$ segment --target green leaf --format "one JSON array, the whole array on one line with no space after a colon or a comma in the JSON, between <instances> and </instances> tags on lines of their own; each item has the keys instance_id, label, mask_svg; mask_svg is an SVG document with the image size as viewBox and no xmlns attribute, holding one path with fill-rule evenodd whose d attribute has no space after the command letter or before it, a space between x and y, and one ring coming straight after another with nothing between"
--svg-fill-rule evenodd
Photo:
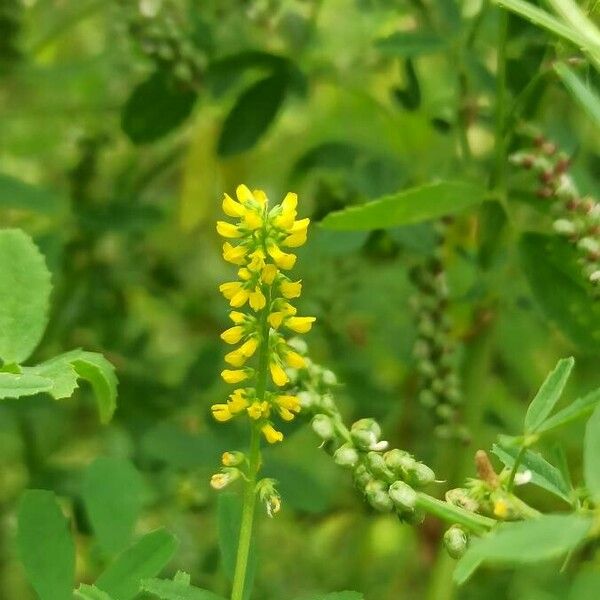
<instances>
[{"instance_id":1,"label":"green leaf","mask_svg":"<svg viewBox=\"0 0 600 600\"><path fill-rule=\"evenodd\" d=\"M143 482L138 472L129 461L117 458L100 457L96 460L86 469L82 486L82 494L86 511L100 547L109 555L119 552L130 543L134 528L142 507Z\"/></svg>"},{"instance_id":2,"label":"green leaf","mask_svg":"<svg viewBox=\"0 0 600 600\"><path fill-rule=\"evenodd\" d=\"M563 391L575 362L573 357L559 360L554 370L548 375L529 406L525 418L524 426L526 434L535 433L547 418L558 401Z\"/></svg>"},{"instance_id":3,"label":"green leaf","mask_svg":"<svg viewBox=\"0 0 600 600\"><path fill-rule=\"evenodd\" d=\"M445 40L439 36L433 33L414 31L409 32L397 32L387 37L376 40L375 43L376 48L383 54L396 57L408 58L441 51L446 48Z\"/></svg>"},{"instance_id":4,"label":"green leaf","mask_svg":"<svg viewBox=\"0 0 600 600\"><path fill-rule=\"evenodd\" d=\"M28 490L23 495L18 512L18 523L17 542L19 554L29 580L41 600L71 600L75 567L75 546L69 530L69 523L63 514L52 492L43 490Z\"/></svg>"},{"instance_id":5,"label":"green leaf","mask_svg":"<svg viewBox=\"0 0 600 600\"><path fill-rule=\"evenodd\" d=\"M162 600L225 600L224 598L213 593L190 585L190 580L189 575L179 572L173 580L149 579L142 582L141 590L157 596Z\"/></svg>"},{"instance_id":6,"label":"green leaf","mask_svg":"<svg viewBox=\"0 0 600 600\"><path fill-rule=\"evenodd\" d=\"M47 323L49 299L51 288L50 274L46 266L44 258L30 237L21 230L13 229L0 230L0 309L0 359L7 363L21 363L28 358L40 341Z\"/></svg>"},{"instance_id":7,"label":"green leaf","mask_svg":"<svg viewBox=\"0 0 600 600\"><path fill-rule=\"evenodd\" d=\"M96 587L95 585L91 585L81 584L77 590L75 590L74 595L76 599L81 600L114 600L110 595Z\"/></svg>"},{"instance_id":8,"label":"green leaf","mask_svg":"<svg viewBox=\"0 0 600 600\"><path fill-rule=\"evenodd\" d=\"M444 181L408 189L364 204L328 214L321 224L325 228L337 230L366 230L392 227L420 222L459 212L484 201L486 192L482 187L471 183Z\"/></svg>"},{"instance_id":9,"label":"green leaf","mask_svg":"<svg viewBox=\"0 0 600 600\"><path fill-rule=\"evenodd\" d=\"M584 441L584 468L585 482L588 489L596 501L600 501L600 406L597 407L587 423Z\"/></svg>"},{"instance_id":10,"label":"green leaf","mask_svg":"<svg viewBox=\"0 0 600 600\"><path fill-rule=\"evenodd\" d=\"M548 491L554 494L570 504L572 504L569 487L558 468L547 462L540 454L527 450L522 456L518 472L531 471L531 483ZM492 453L496 455L506 467L512 468L519 453L519 449L513 448L502 448L494 443L492 449Z\"/></svg>"},{"instance_id":11,"label":"green leaf","mask_svg":"<svg viewBox=\"0 0 600 600\"><path fill-rule=\"evenodd\" d=\"M152 142L164 136L181 125L192 112L197 96L195 92L178 86L168 73L158 70L134 89L124 107L121 120L122 129L135 144L143 144Z\"/></svg>"},{"instance_id":12,"label":"green leaf","mask_svg":"<svg viewBox=\"0 0 600 600\"><path fill-rule=\"evenodd\" d=\"M588 114L598 127L600 124L600 99L594 92L590 86L585 84L574 71L569 68L565 63L556 63L553 67L565 86L574 98Z\"/></svg>"},{"instance_id":13,"label":"green leaf","mask_svg":"<svg viewBox=\"0 0 600 600\"><path fill-rule=\"evenodd\" d=\"M482 563L507 565L524 564L556 558L574 549L583 542L590 531L592 524L590 519L575 515L550 514L528 521L501 524L488 536L475 541L458 563L454 575L455 582L463 584Z\"/></svg>"},{"instance_id":14,"label":"green leaf","mask_svg":"<svg viewBox=\"0 0 600 600\"><path fill-rule=\"evenodd\" d=\"M224 493L219 495L218 506L218 525L219 545L224 571L232 582L235 570L241 520L241 512L242 508L240 499L237 495ZM258 556L256 550L254 537L253 537L250 550L244 590L244 598L249 598L252 589L257 563Z\"/></svg>"},{"instance_id":15,"label":"green leaf","mask_svg":"<svg viewBox=\"0 0 600 600\"><path fill-rule=\"evenodd\" d=\"M54 216L58 216L66 214L68 205L64 197L57 195L50 191L27 183L18 179L5 174L0 174L0 208L7 209L17 209L31 211L46 215Z\"/></svg>"},{"instance_id":16,"label":"green leaf","mask_svg":"<svg viewBox=\"0 0 600 600\"><path fill-rule=\"evenodd\" d=\"M286 72L277 72L258 81L245 90L238 98L225 120L218 143L217 151L220 156L227 157L243 152L254 146L265 133L274 120L284 101L289 82Z\"/></svg>"},{"instance_id":17,"label":"green leaf","mask_svg":"<svg viewBox=\"0 0 600 600\"><path fill-rule=\"evenodd\" d=\"M173 555L177 547L177 540L164 529L159 529L146 535L120 554L115 560L101 575L96 582L97 587L111 595L116 600L129 600L135 597L139 591L142 580L154 577L164 568Z\"/></svg>"},{"instance_id":18,"label":"green leaf","mask_svg":"<svg viewBox=\"0 0 600 600\"><path fill-rule=\"evenodd\" d=\"M23 396L30 396L42 392L51 391L53 384L52 380L44 377L23 373L18 374L2 372L0 374L0 399L15 398L19 398Z\"/></svg>"},{"instance_id":19,"label":"green leaf","mask_svg":"<svg viewBox=\"0 0 600 600\"><path fill-rule=\"evenodd\" d=\"M57 400L71 397L77 387L77 382L78 376L69 358L73 353L69 352L61 355L32 367L23 367L22 372L31 376L38 376L46 378L51 381L51 388L47 390L50 395Z\"/></svg>"},{"instance_id":20,"label":"green leaf","mask_svg":"<svg viewBox=\"0 0 600 600\"><path fill-rule=\"evenodd\" d=\"M357 592L349 591L344 591L340 592L335 592L311 597L307 600L364 600L363 594Z\"/></svg>"},{"instance_id":21,"label":"green leaf","mask_svg":"<svg viewBox=\"0 0 600 600\"><path fill-rule=\"evenodd\" d=\"M574 578L572 586L567 597L567 600L597 600L600 596L600 571L598 568L588 567L578 573Z\"/></svg>"},{"instance_id":22,"label":"green leaf","mask_svg":"<svg viewBox=\"0 0 600 600\"><path fill-rule=\"evenodd\" d=\"M580 269L573 251L568 241L558 237L534 233L528 233L522 237L519 247L522 267L537 302L550 321L554 322L572 341L583 349L593 352L600 350L600 302L592 302L587 286L580 274Z\"/></svg>"},{"instance_id":23,"label":"green leaf","mask_svg":"<svg viewBox=\"0 0 600 600\"><path fill-rule=\"evenodd\" d=\"M600 387L585 396L576 400L572 403L546 420L538 429L538 433L543 433L567 424L592 412L596 406L600 403Z\"/></svg>"}]
</instances>

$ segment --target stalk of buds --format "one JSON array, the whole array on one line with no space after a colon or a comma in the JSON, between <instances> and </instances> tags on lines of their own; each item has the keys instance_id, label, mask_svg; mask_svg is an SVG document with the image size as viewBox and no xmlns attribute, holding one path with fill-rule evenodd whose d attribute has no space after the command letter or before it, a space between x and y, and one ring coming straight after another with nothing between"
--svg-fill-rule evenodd
<instances>
[{"instance_id":1,"label":"stalk of buds","mask_svg":"<svg viewBox=\"0 0 600 600\"><path fill-rule=\"evenodd\" d=\"M591 197L582 197L569 171L571 160L564 152L559 151L556 145L541 135L534 135L532 148L514 154L509 158L513 164L534 172L538 179L537 195L540 199L552 202L553 228L555 232L566 237L576 250L584 278L590 283L595 295L600 294L600 203Z\"/></svg>"},{"instance_id":2,"label":"stalk of buds","mask_svg":"<svg viewBox=\"0 0 600 600\"><path fill-rule=\"evenodd\" d=\"M467 429L459 421L459 414L457 408L462 402L461 384L457 366L456 342L452 335L450 318L448 312L448 287L441 255L448 222L439 220L436 224L437 246L434 255L412 269L411 277L418 292L409 300L415 316L417 328L417 337L413 350L419 377L419 403L432 412L437 423L435 431L439 437L447 439L457 439L463 442L468 442L469 436Z\"/></svg>"}]
</instances>

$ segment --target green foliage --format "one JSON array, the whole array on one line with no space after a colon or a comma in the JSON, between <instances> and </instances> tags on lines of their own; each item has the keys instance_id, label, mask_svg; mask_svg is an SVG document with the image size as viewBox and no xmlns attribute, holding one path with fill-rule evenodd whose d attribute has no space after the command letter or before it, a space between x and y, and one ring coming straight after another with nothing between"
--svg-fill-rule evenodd
<instances>
[{"instance_id":1,"label":"green foliage","mask_svg":"<svg viewBox=\"0 0 600 600\"><path fill-rule=\"evenodd\" d=\"M578 547L590 532L592 524L591 519L576 515L545 515L530 521L503 524L486 537L474 543L458 563L454 576L456 583L464 583L482 563L508 565L525 564L559 557Z\"/></svg>"},{"instance_id":2,"label":"green foliage","mask_svg":"<svg viewBox=\"0 0 600 600\"><path fill-rule=\"evenodd\" d=\"M28 184L19 179L0 173L0 208L5 209L16 209L20 210L33 211L39 214L60 217L67 213L67 203L65 198L49 190Z\"/></svg>"},{"instance_id":3,"label":"green foliage","mask_svg":"<svg viewBox=\"0 0 600 600\"><path fill-rule=\"evenodd\" d=\"M191 585L189 575L179 572L173 580L149 579L142 582L142 590L151 594L157 597L161 600L224 600L223 598L207 590L200 589Z\"/></svg>"},{"instance_id":4,"label":"green foliage","mask_svg":"<svg viewBox=\"0 0 600 600\"><path fill-rule=\"evenodd\" d=\"M95 585L91 585L81 584L78 589L74 593L74 597L78 600L113 600L110 595L96 587Z\"/></svg>"},{"instance_id":5,"label":"green foliage","mask_svg":"<svg viewBox=\"0 0 600 600\"><path fill-rule=\"evenodd\" d=\"M134 527L142 507L142 496L143 490L141 478L133 466L127 461L115 458L102 457L95 460L87 469L83 481L82 493L87 513L98 542L105 553L110 556L124 549L131 540Z\"/></svg>"},{"instance_id":6,"label":"green foliage","mask_svg":"<svg viewBox=\"0 0 600 600\"><path fill-rule=\"evenodd\" d=\"M588 114L598 127L600 124L600 98L594 92L592 88L582 81L580 77L571 69L566 65L562 63L557 63L554 67L555 71L574 98Z\"/></svg>"},{"instance_id":7,"label":"green foliage","mask_svg":"<svg viewBox=\"0 0 600 600\"><path fill-rule=\"evenodd\" d=\"M49 298L51 289L50 276L43 257L31 239L22 231L10 229L0 230L0 262L2 266L0 273L0 358L5 364L20 363L27 359L40 341L47 323Z\"/></svg>"},{"instance_id":8,"label":"green foliage","mask_svg":"<svg viewBox=\"0 0 600 600\"><path fill-rule=\"evenodd\" d=\"M419 32L397 32L387 37L376 41L376 47L382 54L397 57L412 57L442 51L446 48L445 39L433 33Z\"/></svg>"},{"instance_id":9,"label":"green foliage","mask_svg":"<svg viewBox=\"0 0 600 600\"><path fill-rule=\"evenodd\" d=\"M108 594L116 600L129 600L135 597L140 589L141 581L155 576L162 570L172 557L177 548L177 543L174 537L162 528L147 534L121 553L117 557L100 576L96 582L97 587Z\"/></svg>"},{"instance_id":10,"label":"green foliage","mask_svg":"<svg viewBox=\"0 0 600 600\"><path fill-rule=\"evenodd\" d=\"M351 231L384 228L411 224L461 212L484 201L486 196L484 189L472 183L446 181L422 186L401 191L395 194L358 206L348 208L342 211L329 214L322 222L322 226L329 229Z\"/></svg>"},{"instance_id":11,"label":"green foliage","mask_svg":"<svg viewBox=\"0 0 600 600\"><path fill-rule=\"evenodd\" d=\"M23 496L19 507L17 540L20 556L29 580L41 600L71 600L75 568L75 547L69 531L69 522L64 516L52 492L43 490L29 490Z\"/></svg>"},{"instance_id":12,"label":"green foliage","mask_svg":"<svg viewBox=\"0 0 600 600\"><path fill-rule=\"evenodd\" d=\"M586 415L593 411L596 406L600 403L600 387L581 398L579 398L564 408L545 420L538 430L540 434L565 425Z\"/></svg>"},{"instance_id":13,"label":"green foliage","mask_svg":"<svg viewBox=\"0 0 600 600\"><path fill-rule=\"evenodd\" d=\"M588 489L593 498L597 501L600 499L600 409L598 406L588 421L584 441L584 467L585 481Z\"/></svg>"}]
</instances>

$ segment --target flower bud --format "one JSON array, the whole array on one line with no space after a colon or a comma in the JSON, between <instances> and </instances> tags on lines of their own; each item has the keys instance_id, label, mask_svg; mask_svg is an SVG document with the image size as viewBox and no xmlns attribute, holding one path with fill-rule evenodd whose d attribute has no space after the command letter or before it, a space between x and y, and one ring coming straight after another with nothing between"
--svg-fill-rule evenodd
<instances>
[{"instance_id":1,"label":"flower bud","mask_svg":"<svg viewBox=\"0 0 600 600\"><path fill-rule=\"evenodd\" d=\"M358 448L365 450L370 450L379 440L381 433L381 429L378 423L374 419L366 418L355 422L351 428L351 436L353 441Z\"/></svg>"},{"instance_id":2,"label":"flower bud","mask_svg":"<svg viewBox=\"0 0 600 600\"><path fill-rule=\"evenodd\" d=\"M414 468L410 473L409 479L418 487L422 487L431 483L435 480L435 474L433 470L425 464L417 461Z\"/></svg>"},{"instance_id":3,"label":"flower bud","mask_svg":"<svg viewBox=\"0 0 600 600\"><path fill-rule=\"evenodd\" d=\"M468 546L468 537L465 531L458 526L454 525L445 532L443 538L444 545L448 553L452 558L457 559L463 556Z\"/></svg>"},{"instance_id":4,"label":"flower bud","mask_svg":"<svg viewBox=\"0 0 600 600\"><path fill-rule=\"evenodd\" d=\"M390 487L388 493L393 502L396 509L402 512L412 512L415 507L417 499L417 492L411 487L403 481L395 481Z\"/></svg>"},{"instance_id":5,"label":"flower bud","mask_svg":"<svg viewBox=\"0 0 600 600\"><path fill-rule=\"evenodd\" d=\"M211 487L216 490L220 490L223 489L235 481L240 475L240 471L235 468L225 468L219 473L212 475L210 483Z\"/></svg>"},{"instance_id":6,"label":"flower bud","mask_svg":"<svg viewBox=\"0 0 600 600\"><path fill-rule=\"evenodd\" d=\"M373 476L370 473L367 468L362 464L358 464L354 471L354 481L357 487L363 490L367 487L368 484L374 480Z\"/></svg>"},{"instance_id":7,"label":"flower bud","mask_svg":"<svg viewBox=\"0 0 600 600\"><path fill-rule=\"evenodd\" d=\"M222 459L222 464L227 467L233 467L238 466L244 462L246 458L244 453L237 451L223 452Z\"/></svg>"},{"instance_id":8,"label":"flower bud","mask_svg":"<svg viewBox=\"0 0 600 600\"><path fill-rule=\"evenodd\" d=\"M419 394L419 400L420 404L426 408L431 408L435 407L438 401L437 397L432 391L428 389L423 389Z\"/></svg>"},{"instance_id":9,"label":"flower bud","mask_svg":"<svg viewBox=\"0 0 600 600\"><path fill-rule=\"evenodd\" d=\"M359 454L357 450L350 443L346 443L336 450L334 454L334 459L335 463L342 467L349 468L354 468L358 464L359 458Z\"/></svg>"},{"instance_id":10,"label":"flower bud","mask_svg":"<svg viewBox=\"0 0 600 600\"><path fill-rule=\"evenodd\" d=\"M301 391L296 394L302 408L305 409L312 407L317 400L318 396L312 392L306 391Z\"/></svg>"},{"instance_id":11,"label":"flower bud","mask_svg":"<svg viewBox=\"0 0 600 600\"><path fill-rule=\"evenodd\" d=\"M327 369L325 369L322 374L322 380L325 385L332 386L337 385L337 378L335 374L331 370Z\"/></svg>"},{"instance_id":12,"label":"flower bud","mask_svg":"<svg viewBox=\"0 0 600 600\"><path fill-rule=\"evenodd\" d=\"M297 337L292 337L294 338L289 339L287 343L291 347L297 352L304 355L308 352L308 346L305 340L301 338Z\"/></svg>"},{"instance_id":13,"label":"flower bud","mask_svg":"<svg viewBox=\"0 0 600 600\"><path fill-rule=\"evenodd\" d=\"M393 508L393 503L386 490L386 486L381 481L375 480L369 483L366 488L365 491L366 496L369 503L375 510L382 512L390 512Z\"/></svg>"},{"instance_id":14,"label":"flower bud","mask_svg":"<svg viewBox=\"0 0 600 600\"><path fill-rule=\"evenodd\" d=\"M323 414L317 414L312 418L311 424L313 431L322 439L326 441L333 438L335 434L334 426L332 420L327 416Z\"/></svg>"},{"instance_id":15,"label":"flower bud","mask_svg":"<svg viewBox=\"0 0 600 600\"><path fill-rule=\"evenodd\" d=\"M416 461L408 452L398 449L394 449L385 453L384 458L387 466L397 475L403 478L406 478L407 474L415 468Z\"/></svg>"},{"instance_id":16,"label":"flower bud","mask_svg":"<svg viewBox=\"0 0 600 600\"><path fill-rule=\"evenodd\" d=\"M387 466L384 458L379 452L372 451L367 454L366 460L368 468L373 475L384 480L389 480L393 479L393 473Z\"/></svg>"}]
</instances>

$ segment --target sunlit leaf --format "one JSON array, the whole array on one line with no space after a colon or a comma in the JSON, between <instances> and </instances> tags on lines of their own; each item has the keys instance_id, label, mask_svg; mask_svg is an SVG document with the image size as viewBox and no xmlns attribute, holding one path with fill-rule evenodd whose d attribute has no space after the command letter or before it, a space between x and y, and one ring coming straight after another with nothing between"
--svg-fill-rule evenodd
<instances>
[{"instance_id":1,"label":"sunlit leaf","mask_svg":"<svg viewBox=\"0 0 600 600\"><path fill-rule=\"evenodd\" d=\"M581 106L596 125L600 127L600 97L594 93L593 89L582 81L577 74L564 63L555 63L554 69L566 87L573 97Z\"/></svg>"},{"instance_id":2,"label":"sunlit leaf","mask_svg":"<svg viewBox=\"0 0 600 600\"><path fill-rule=\"evenodd\" d=\"M53 386L53 380L44 377L28 374L18 373L20 374L0 372L0 399L15 398L19 398L25 396L30 396L38 393L50 391Z\"/></svg>"},{"instance_id":3,"label":"sunlit leaf","mask_svg":"<svg viewBox=\"0 0 600 600\"><path fill-rule=\"evenodd\" d=\"M584 441L584 468L585 482L588 489L596 501L600 501L600 407L597 407L587 423Z\"/></svg>"}]
</instances>

